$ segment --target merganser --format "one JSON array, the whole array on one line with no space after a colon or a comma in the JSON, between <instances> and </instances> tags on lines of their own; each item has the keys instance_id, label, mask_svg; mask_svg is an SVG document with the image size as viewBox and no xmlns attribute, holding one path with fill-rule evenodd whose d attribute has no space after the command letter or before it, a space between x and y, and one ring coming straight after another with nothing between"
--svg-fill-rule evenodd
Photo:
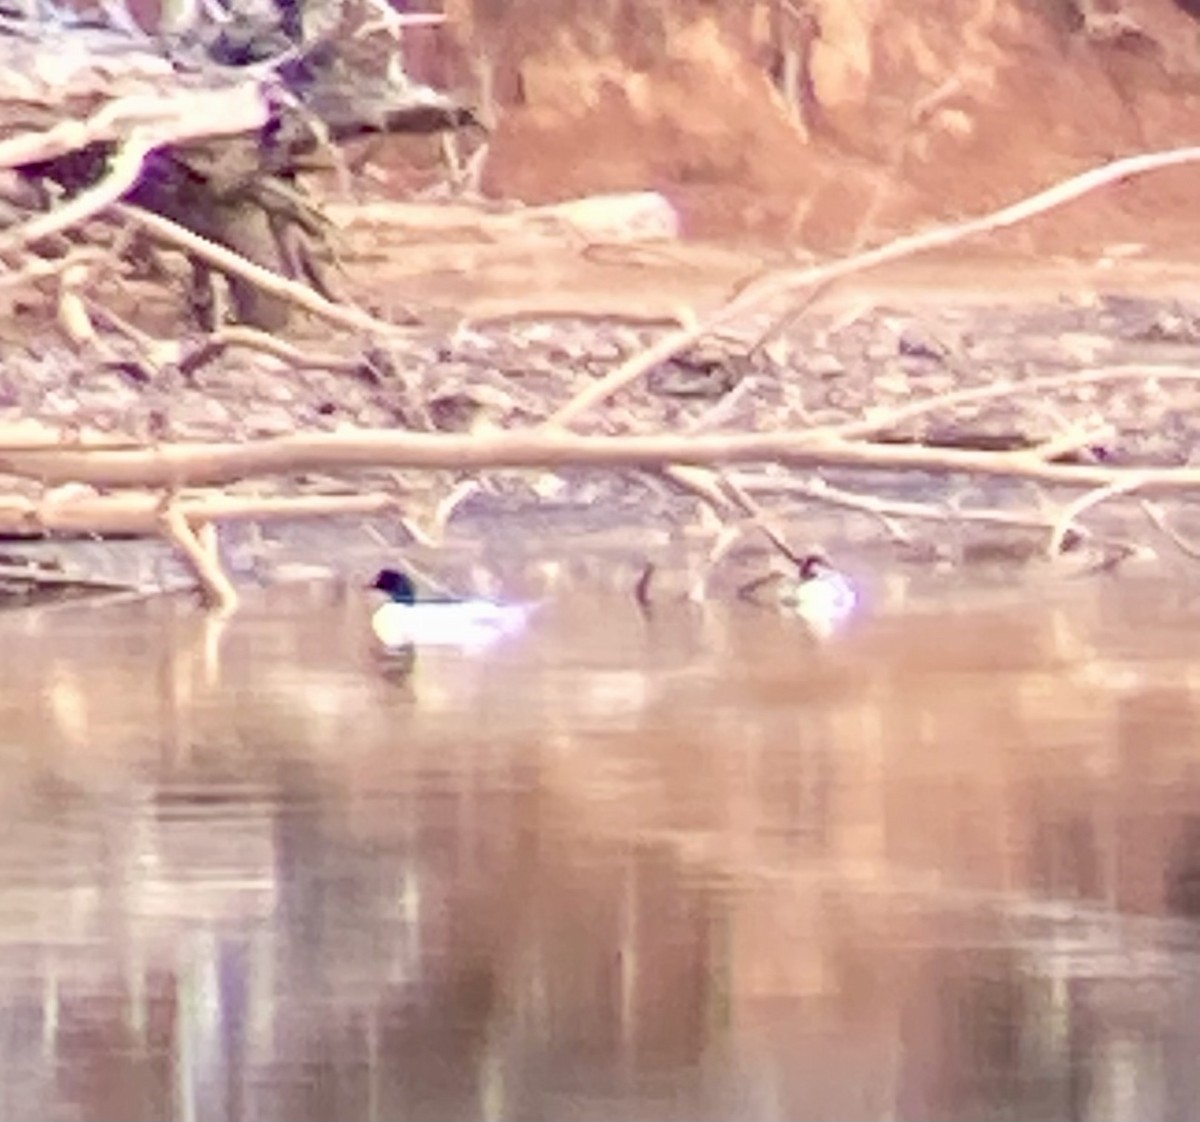
<instances>
[{"instance_id":1,"label":"merganser","mask_svg":"<svg viewBox=\"0 0 1200 1122\"><path fill-rule=\"evenodd\" d=\"M523 630L534 605L504 605L481 599L434 599L418 601L413 581L407 574L393 569L382 569L369 586L385 593L389 599L374 612L371 623L374 634L386 651L397 652L420 646L454 647L471 650L485 649L501 639L515 635Z\"/></svg>"}]
</instances>

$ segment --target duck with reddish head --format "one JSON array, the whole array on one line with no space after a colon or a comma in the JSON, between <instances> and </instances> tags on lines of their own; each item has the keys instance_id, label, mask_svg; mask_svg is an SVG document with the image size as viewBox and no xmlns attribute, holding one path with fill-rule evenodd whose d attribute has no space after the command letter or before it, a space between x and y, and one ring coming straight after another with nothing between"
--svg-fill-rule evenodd
<instances>
[{"instance_id":1,"label":"duck with reddish head","mask_svg":"<svg viewBox=\"0 0 1200 1122\"><path fill-rule=\"evenodd\" d=\"M801 558L796 566L795 575L782 579L778 584L777 603L784 612L799 617L814 635L825 638L839 630L850 620L858 605L858 594L849 579L819 554L810 554Z\"/></svg>"}]
</instances>

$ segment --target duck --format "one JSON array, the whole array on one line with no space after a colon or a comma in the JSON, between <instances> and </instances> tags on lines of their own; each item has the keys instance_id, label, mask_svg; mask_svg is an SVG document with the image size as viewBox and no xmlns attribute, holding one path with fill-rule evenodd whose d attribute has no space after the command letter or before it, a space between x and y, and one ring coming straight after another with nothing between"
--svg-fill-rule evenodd
<instances>
[{"instance_id":1,"label":"duck","mask_svg":"<svg viewBox=\"0 0 1200 1122\"><path fill-rule=\"evenodd\" d=\"M533 606L520 604L499 604L488 600L443 598L418 601L414 583L408 573L386 567L379 572L369 586L386 594L388 600L374 612L371 622L374 635L386 652L399 653L418 647L451 647L470 650L482 650L505 638L518 634L524 629Z\"/></svg>"},{"instance_id":2,"label":"duck","mask_svg":"<svg viewBox=\"0 0 1200 1122\"><path fill-rule=\"evenodd\" d=\"M814 636L822 639L830 637L848 621L858 606L859 596L852 582L820 554L809 554L792 560L786 573L775 570L753 580L739 590L740 597L779 609L782 613L798 618ZM766 600L758 593L768 585L773 592Z\"/></svg>"},{"instance_id":3,"label":"duck","mask_svg":"<svg viewBox=\"0 0 1200 1122\"><path fill-rule=\"evenodd\" d=\"M795 576L780 581L777 593L777 604L784 612L799 617L815 635L827 638L841 628L850 618L858 605L858 594L849 579L819 554L808 554L797 563Z\"/></svg>"}]
</instances>

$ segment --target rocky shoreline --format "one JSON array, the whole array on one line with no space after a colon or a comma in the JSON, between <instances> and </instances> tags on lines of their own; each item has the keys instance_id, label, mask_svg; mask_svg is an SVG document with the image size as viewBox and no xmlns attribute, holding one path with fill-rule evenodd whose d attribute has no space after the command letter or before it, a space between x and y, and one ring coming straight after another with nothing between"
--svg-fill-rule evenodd
<instances>
[{"instance_id":1,"label":"rocky shoreline","mask_svg":"<svg viewBox=\"0 0 1200 1122\"><path fill-rule=\"evenodd\" d=\"M410 336L364 345L340 337L302 337L296 346L305 366L243 347L171 342L171 355L152 357L146 347L117 336L106 337L104 355L76 351L43 336L9 347L0 371L0 424L32 419L69 431L84 428L141 439L244 440L354 426L463 433L475 426L533 426L593 381L660 338L666 329L609 319L559 317L446 330L414 328ZM817 315L758 346L772 323L763 317L689 348L577 425L578 431L615 432L634 423L645 431L683 427L767 429L839 422L953 390L1116 364L1187 364L1200 359L1200 301L1101 295L1021 306L877 307L852 315ZM1076 413L1106 415L1124 434L1112 456L1148 464L1180 462L1195 441L1200 387L1132 383L1113 386L1084 385L1055 391L1043 399ZM1000 433L1005 423L1034 437L1038 426L1001 402L970 421L969 431ZM1049 416L1042 427L1046 433L1061 425Z\"/></svg>"},{"instance_id":2,"label":"rocky shoreline","mask_svg":"<svg viewBox=\"0 0 1200 1122\"><path fill-rule=\"evenodd\" d=\"M156 353L126 338L106 336L104 357L77 353L51 340L10 347L0 374L0 424L31 418L67 432L88 427L141 440L243 441L298 432L331 432L350 425L447 433L535 426L581 389L661 336L665 329L604 318L561 317L412 331L409 336L367 345L326 333L299 341L304 367L243 346L214 347L199 339ZM901 298L863 310L812 314L797 326L763 341L772 321L749 322L689 349L581 420L580 432L758 430L843 422L921 398L973 387L1117 364L1194 364L1200 357L1200 301L1104 294L1022 304L905 305ZM1175 465L1188 463L1200 435L1200 383L1138 381L1076 385L1026 399L1000 399L975 414L935 416L893 436L955 446L1005 447L1043 440L1071 424L1111 423L1119 435L1096 452L1112 464ZM696 516L696 501L624 472L496 473L455 517L484 533L498 514L518 535L558 537L564 522L590 530L682 526ZM355 474L355 486L390 486L405 494L430 497L454 484L451 477L369 471ZM946 481L871 475L871 487L885 494L936 501ZM333 481L309 477L265 485L276 493L325 489ZM799 500L786 513L804 521L806 506ZM300 553L323 551L311 541Z\"/></svg>"}]
</instances>

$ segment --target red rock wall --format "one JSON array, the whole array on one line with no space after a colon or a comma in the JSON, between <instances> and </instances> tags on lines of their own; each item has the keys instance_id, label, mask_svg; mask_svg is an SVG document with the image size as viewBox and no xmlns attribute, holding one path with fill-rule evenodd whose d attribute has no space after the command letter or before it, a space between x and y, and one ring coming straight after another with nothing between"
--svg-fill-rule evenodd
<instances>
[{"instance_id":1,"label":"red rock wall","mask_svg":"<svg viewBox=\"0 0 1200 1122\"><path fill-rule=\"evenodd\" d=\"M444 0L451 27L427 38L415 54L430 78L490 91L497 124L485 170L484 188L492 194L545 202L587 192L649 187L664 190L680 207L692 233L768 235L828 250L852 244L865 220L877 234L985 210L1098 161L1140 149L1195 142L1200 133L1200 23L1172 0L794 0L804 17L780 16L772 0ZM1118 193L1130 235L1167 209L1182 214L1200 175L1186 169ZM1123 237L1122 223L1087 205L1071 215L1072 239ZM789 56L799 75L791 104L778 83Z\"/></svg>"}]
</instances>

